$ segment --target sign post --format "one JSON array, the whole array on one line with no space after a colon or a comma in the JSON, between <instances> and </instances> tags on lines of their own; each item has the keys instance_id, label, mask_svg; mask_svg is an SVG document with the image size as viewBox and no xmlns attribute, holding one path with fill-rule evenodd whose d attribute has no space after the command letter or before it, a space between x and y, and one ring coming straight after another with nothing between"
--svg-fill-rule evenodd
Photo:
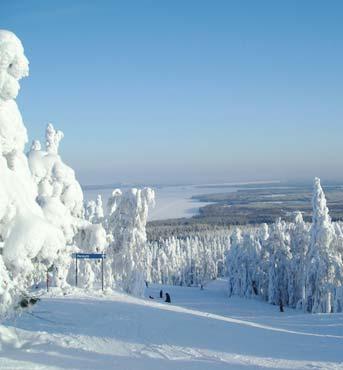
<instances>
[{"instance_id":1,"label":"sign post","mask_svg":"<svg viewBox=\"0 0 343 370\"><path fill-rule=\"evenodd\" d=\"M75 280L75 284L77 288L78 282L78 257L75 257L76 265L76 269Z\"/></svg>"},{"instance_id":2,"label":"sign post","mask_svg":"<svg viewBox=\"0 0 343 370\"><path fill-rule=\"evenodd\" d=\"M49 291L49 283L50 281L49 276L49 272L52 272L54 268L54 265L52 265L47 269L46 274L46 288L48 293Z\"/></svg>"},{"instance_id":3,"label":"sign post","mask_svg":"<svg viewBox=\"0 0 343 370\"><path fill-rule=\"evenodd\" d=\"M49 272L47 268L46 277L46 287L48 293L49 291Z\"/></svg>"},{"instance_id":4,"label":"sign post","mask_svg":"<svg viewBox=\"0 0 343 370\"><path fill-rule=\"evenodd\" d=\"M101 261L102 266L101 270L102 268L102 292L104 289L104 258L102 258L102 263Z\"/></svg>"},{"instance_id":5,"label":"sign post","mask_svg":"<svg viewBox=\"0 0 343 370\"><path fill-rule=\"evenodd\" d=\"M75 284L77 287L78 283L78 259L94 259L98 260L101 259L101 280L102 290L104 290L104 259L106 258L106 254L102 253L73 253L72 256L75 260Z\"/></svg>"}]
</instances>

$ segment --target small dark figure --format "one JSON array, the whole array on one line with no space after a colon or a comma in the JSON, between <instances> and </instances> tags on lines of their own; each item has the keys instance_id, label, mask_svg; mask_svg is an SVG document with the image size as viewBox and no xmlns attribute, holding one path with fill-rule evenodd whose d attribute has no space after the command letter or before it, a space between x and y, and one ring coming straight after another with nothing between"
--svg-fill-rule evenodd
<instances>
[{"instance_id":1,"label":"small dark figure","mask_svg":"<svg viewBox=\"0 0 343 370\"><path fill-rule=\"evenodd\" d=\"M34 305L35 304L39 301L41 300L38 298L32 297L34 298L30 298L29 303L30 305Z\"/></svg>"},{"instance_id":2,"label":"small dark figure","mask_svg":"<svg viewBox=\"0 0 343 370\"><path fill-rule=\"evenodd\" d=\"M20 302L19 305L20 303L20 307L25 308L27 308L29 306L29 302L27 298L23 298Z\"/></svg>"},{"instance_id":3,"label":"small dark figure","mask_svg":"<svg viewBox=\"0 0 343 370\"><path fill-rule=\"evenodd\" d=\"M150 299L154 299L154 296L153 298L150 294L149 297Z\"/></svg>"},{"instance_id":4,"label":"small dark figure","mask_svg":"<svg viewBox=\"0 0 343 370\"><path fill-rule=\"evenodd\" d=\"M202 283L200 289L203 290L204 288L204 287Z\"/></svg>"},{"instance_id":5,"label":"small dark figure","mask_svg":"<svg viewBox=\"0 0 343 370\"><path fill-rule=\"evenodd\" d=\"M284 312L283 304L281 299L280 298L279 305L280 312Z\"/></svg>"},{"instance_id":6,"label":"small dark figure","mask_svg":"<svg viewBox=\"0 0 343 370\"><path fill-rule=\"evenodd\" d=\"M163 290L160 290L160 298L163 298Z\"/></svg>"},{"instance_id":7,"label":"small dark figure","mask_svg":"<svg viewBox=\"0 0 343 370\"><path fill-rule=\"evenodd\" d=\"M23 298L19 303L20 307L22 308L26 308L35 304L39 301L41 300L38 298L33 297L29 298L29 297L27 298Z\"/></svg>"},{"instance_id":8,"label":"small dark figure","mask_svg":"<svg viewBox=\"0 0 343 370\"><path fill-rule=\"evenodd\" d=\"M252 285L253 291L255 295L258 295L257 285L255 279L253 282L252 280Z\"/></svg>"},{"instance_id":9,"label":"small dark figure","mask_svg":"<svg viewBox=\"0 0 343 370\"><path fill-rule=\"evenodd\" d=\"M166 293L166 297L165 302L167 303L171 303L171 299L169 293Z\"/></svg>"},{"instance_id":10,"label":"small dark figure","mask_svg":"<svg viewBox=\"0 0 343 370\"><path fill-rule=\"evenodd\" d=\"M145 284L148 289L148 281L145 281Z\"/></svg>"}]
</instances>

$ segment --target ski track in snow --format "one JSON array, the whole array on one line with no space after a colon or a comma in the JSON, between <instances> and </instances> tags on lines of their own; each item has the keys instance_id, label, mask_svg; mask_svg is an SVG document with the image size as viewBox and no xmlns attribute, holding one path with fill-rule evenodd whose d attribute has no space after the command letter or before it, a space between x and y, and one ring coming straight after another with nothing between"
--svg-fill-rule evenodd
<instances>
[{"instance_id":1,"label":"ski track in snow","mask_svg":"<svg viewBox=\"0 0 343 370\"><path fill-rule=\"evenodd\" d=\"M53 297L53 292L33 308L32 314L25 314L14 322L8 323L18 334L22 343L20 349L6 344L0 354L0 369L139 369L253 369L258 368L281 369L343 369L342 347L343 343L343 315L311 315L292 310L280 315L276 307L262 302L238 298L228 299L224 293L225 281L216 281L201 291L197 288L163 287L165 291L170 292L174 305L169 305L156 299L152 300L140 299L116 292L112 295L92 294L77 290L68 296ZM147 290L147 294L157 297L160 287L154 285Z\"/></svg>"}]
</instances>

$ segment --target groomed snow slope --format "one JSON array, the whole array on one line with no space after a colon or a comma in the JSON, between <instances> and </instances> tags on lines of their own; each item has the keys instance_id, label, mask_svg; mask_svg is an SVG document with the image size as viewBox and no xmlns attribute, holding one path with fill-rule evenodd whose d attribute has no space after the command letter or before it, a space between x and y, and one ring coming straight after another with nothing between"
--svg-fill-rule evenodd
<instances>
[{"instance_id":1,"label":"groomed snow slope","mask_svg":"<svg viewBox=\"0 0 343 370\"><path fill-rule=\"evenodd\" d=\"M227 299L225 291L228 282L218 281L210 284L202 291L197 288L175 287L161 287L171 294L172 305L166 304L157 298L161 286L153 286L147 290L147 295L155 296L155 300L134 298L123 294L87 296L84 292L75 290L73 294L63 297L45 297L30 313L26 313L14 323L7 324L14 327L22 342L21 349L7 343L0 354L0 369L118 369L122 370L151 369L250 369L254 368L307 369L343 369L343 314L323 314L311 315L288 309L284 314L279 313L277 307L258 301L235 298Z\"/></svg>"}]
</instances>

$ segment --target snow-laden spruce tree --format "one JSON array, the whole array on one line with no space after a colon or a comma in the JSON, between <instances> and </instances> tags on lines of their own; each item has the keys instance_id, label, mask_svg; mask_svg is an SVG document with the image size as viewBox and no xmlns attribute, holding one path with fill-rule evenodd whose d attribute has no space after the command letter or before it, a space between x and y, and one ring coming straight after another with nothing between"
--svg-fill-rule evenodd
<instances>
[{"instance_id":1,"label":"snow-laden spruce tree","mask_svg":"<svg viewBox=\"0 0 343 370\"><path fill-rule=\"evenodd\" d=\"M305 269L306 263L306 258L308 251L310 239L309 225L304 222L301 212L296 212L295 216L294 223L290 225L290 249L292 256L289 267L288 286L288 290L289 300L288 305L294 308L301 308L305 299L305 283L306 273Z\"/></svg>"},{"instance_id":2,"label":"snow-laden spruce tree","mask_svg":"<svg viewBox=\"0 0 343 370\"><path fill-rule=\"evenodd\" d=\"M251 297L259 294L260 263L261 259L261 246L256 233L247 231L242 236L240 230L236 229L231 238L231 247L227 256L229 283L229 295L236 295L244 297Z\"/></svg>"},{"instance_id":3,"label":"snow-laden spruce tree","mask_svg":"<svg viewBox=\"0 0 343 370\"><path fill-rule=\"evenodd\" d=\"M37 277L41 273L55 261L59 252L65 244L65 239L63 233L46 219L44 212L36 202L37 192L37 187L32 178L28 164L27 158L24 153L24 147L27 141L27 133L15 100L20 88L19 80L28 75L28 61L24 54L24 50L20 41L12 32L0 30L0 170L1 176L0 189L0 310L3 315L15 304L21 295L25 293L26 289Z\"/></svg>"},{"instance_id":4,"label":"snow-laden spruce tree","mask_svg":"<svg viewBox=\"0 0 343 370\"><path fill-rule=\"evenodd\" d=\"M257 229L257 238L260 245L260 261L258 265L258 274L257 285L258 293L264 300L268 300L269 273L269 263L270 255L268 246L269 234L269 226L264 223Z\"/></svg>"},{"instance_id":5,"label":"snow-laden spruce tree","mask_svg":"<svg viewBox=\"0 0 343 370\"><path fill-rule=\"evenodd\" d=\"M269 264L269 273L268 296L269 303L276 304L282 303L284 305L288 304L288 287L289 265L292 256L290 250L290 238L286 228L287 224L279 219L274 223L270 229L270 235L268 244L269 246L269 253L270 257Z\"/></svg>"},{"instance_id":6,"label":"snow-laden spruce tree","mask_svg":"<svg viewBox=\"0 0 343 370\"><path fill-rule=\"evenodd\" d=\"M249 232L244 235L243 241L244 257L244 269L246 273L244 292L243 292L245 297L250 297L258 295L258 289L260 274L261 248L258 238L252 233Z\"/></svg>"},{"instance_id":7,"label":"snow-laden spruce tree","mask_svg":"<svg viewBox=\"0 0 343 370\"><path fill-rule=\"evenodd\" d=\"M103 252L107 245L107 236L104 228L101 224L103 217L102 201L99 195L96 202L92 201L88 203L88 207L84 210L82 189L75 176L74 170L64 163L59 153L59 145L64 136L63 131L56 130L51 123L46 126L45 139L45 150L43 150L38 140L34 141L28 154L28 159L31 172L38 189L37 201L43 210L45 217L62 231L66 240L66 245L58 255L54 271L54 283L61 288L68 288L68 273L70 282L74 283L73 273L70 277L70 267L72 263L72 252ZM99 264L92 261L83 261L79 268L79 277L80 285L92 289L96 276L100 276L100 269Z\"/></svg>"},{"instance_id":8,"label":"snow-laden spruce tree","mask_svg":"<svg viewBox=\"0 0 343 370\"><path fill-rule=\"evenodd\" d=\"M230 247L230 233L228 229L191 233L187 238L173 236L166 238L161 238L157 241L150 242L149 246L151 258L151 278L153 282L175 285L185 285L189 286L194 285L204 286L209 281L215 278L224 276L226 269L224 261L226 254Z\"/></svg>"},{"instance_id":9,"label":"snow-laden spruce tree","mask_svg":"<svg viewBox=\"0 0 343 370\"><path fill-rule=\"evenodd\" d=\"M102 199L101 195L99 194L96 199L96 201L92 200L88 201L85 206L85 218L92 223L102 223L104 218L104 213Z\"/></svg>"},{"instance_id":10,"label":"snow-laden spruce tree","mask_svg":"<svg viewBox=\"0 0 343 370\"><path fill-rule=\"evenodd\" d=\"M92 223L95 219L96 206L96 202L94 200L90 200L85 203L85 219Z\"/></svg>"},{"instance_id":11,"label":"snow-laden spruce tree","mask_svg":"<svg viewBox=\"0 0 343 370\"><path fill-rule=\"evenodd\" d=\"M343 224L340 222L336 222L333 224L335 231L335 236L334 243L335 253L340 256L340 260L338 261L339 265L338 272L337 270L338 276L338 283L335 288L334 295L334 301L333 312L343 312L343 230L342 228Z\"/></svg>"},{"instance_id":12,"label":"snow-laden spruce tree","mask_svg":"<svg viewBox=\"0 0 343 370\"><path fill-rule=\"evenodd\" d=\"M335 287L342 285L341 277L342 265L342 259L335 249L334 242L335 229L332 224L327 205L325 195L321 186L319 178L315 178L314 183L312 202L313 213L312 220L310 243L307 259L306 270L306 283L305 287L306 293L304 308L306 311L316 313L328 313L333 311L333 296Z\"/></svg>"},{"instance_id":13,"label":"snow-laden spruce tree","mask_svg":"<svg viewBox=\"0 0 343 370\"><path fill-rule=\"evenodd\" d=\"M200 258L199 279L199 283L202 287L203 286L209 281L215 279L217 276L217 266L216 262L214 258L215 257L212 250L205 244L201 243L202 247L200 251Z\"/></svg>"},{"instance_id":14,"label":"snow-laden spruce tree","mask_svg":"<svg viewBox=\"0 0 343 370\"><path fill-rule=\"evenodd\" d=\"M112 209L112 213L108 215L107 227L112 239L108 249L108 259L111 263L111 269L115 282L123 288L126 292L136 295L142 295L147 277L147 271L151 268L148 264L150 260L149 254L150 250L147 245L146 232L146 225L149 207L154 205L154 192L151 188L137 189L133 188L122 194L120 191L114 191L108 202L108 209Z\"/></svg>"},{"instance_id":15,"label":"snow-laden spruce tree","mask_svg":"<svg viewBox=\"0 0 343 370\"><path fill-rule=\"evenodd\" d=\"M72 250L84 253L106 253L108 245L108 238L104 227L99 223L90 223L85 221L79 224L79 229L77 234L75 235L74 240L75 247L73 249L69 248L68 253L69 257ZM89 289L100 286L101 268L101 260L89 260L85 259L79 265L79 279L78 279L80 286ZM74 271L69 271L69 282L74 283Z\"/></svg>"},{"instance_id":16,"label":"snow-laden spruce tree","mask_svg":"<svg viewBox=\"0 0 343 370\"><path fill-rule=\"evenodd\" d=\"M107 207L106 205L107 211L107 215L111 215L116 211L117 207L118 204L122 196L122 191L119 189L114 189L112 192L112 193L107 202Z\"/></svg>"},{"instance_id":17,"label":"snow-laden spruce tree","mask_svg":"<svg viewBox=\"0 0 343 370\"><path fill-rule=\"evenodd\" d=\"M63 162L59 154L59 144L64 135L60 130L56 130L50 122L46 128L45 139L46 137L45 150L42 149L38 140L34 141L28 154L28 159L31 172L38 187L38 201L41 206L48 217L54 218L53 222L67 222L72 225L71 217L82 218L84 212L83 201L83 193L80 185L75 177L75 172ZM68 240L71 236L67 230L64 231ZM62 230L68 226L61 225ZM61 208L58 211L57 207ZM71 215L68 218L67 214Z\"/></svg>"},{"instance_id":18,"label":"snow-laden spruce tree","mask_svg":"<svg viewBox=\"0 0 343 370\"><path fill-rule=\"evenodd\" d=\"M237 227L232 234L231 239L231 247L227 255L227 269L229 282L228 293L229 291L229 296L234 295L240 295L242 290L242 285L240 276L240 269L241 261L240 263L241 249L242 242L243 240L241 230Z\"/></svg>"},{"instance_id":19,"label":"snow-laden spruce tree","mask_svg":"<svg viewBox=\"0 0 343 370\"><path fill-rule=\"evenodd\" d=\"M343 234L341 222L332 223L329 214L324 193L320 184L320 180L316 178L314 182L314 188L312 201L313 211L313 218L312 225L305 223L300 212L296 213L294 222L277 221L269 227L265 224L245 232L242 239L240 232L235 231L232 236L231 248L228 253L228 265L229 295L251 296L251 289L265 300L272 304L280 304L304 309L309 312L342 312L343 308ZM253 240L258 244L254 248Z\"/></svg>"}]
</instances>

